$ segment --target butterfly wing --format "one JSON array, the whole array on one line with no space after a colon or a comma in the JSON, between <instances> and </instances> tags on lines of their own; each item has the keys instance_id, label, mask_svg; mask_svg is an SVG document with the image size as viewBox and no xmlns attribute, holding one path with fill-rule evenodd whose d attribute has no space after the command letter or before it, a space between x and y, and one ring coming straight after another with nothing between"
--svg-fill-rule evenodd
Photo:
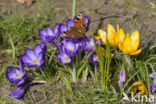
<instances>
[{"instance_id":1,"label":"butterfly wing","mask_svg":"<svg viewBox=\"0 0 156 104\"><path fill-rule=\"evenodd\" d=\"M71 28L71 29L66 31L61 34L61 37L72 38L83 38L84 37L83 33L82 33L76 29L72 27Z\"/></svg>"},{"instance_id":2,"label":"butterfly wing","mask_svg":"<svg viewBox=\"0 0 156 104\"><path fill-rule=\"evenodd\" d=\"M74 27L78 28L82 33L86 32L86 28L87 26L84 16L81 14L79 14L74 22Z\"/></svg>"},{"instance_id":3,"label":"butterfly wing","mask_svg":"<svg viewBox=\"0 0 156 104\"><path fill-rule=\"evenodd\" d=\"M61 37L72 38L72 37L77 38L83 38L84 36L85 31L86 33L86 28L87 26L85 18L83 15L83 14L80 13L79 16L78 14L74 22L74 26L70 28L71 29L66 31L61 34Z\"/></svg>"}]
</instances>

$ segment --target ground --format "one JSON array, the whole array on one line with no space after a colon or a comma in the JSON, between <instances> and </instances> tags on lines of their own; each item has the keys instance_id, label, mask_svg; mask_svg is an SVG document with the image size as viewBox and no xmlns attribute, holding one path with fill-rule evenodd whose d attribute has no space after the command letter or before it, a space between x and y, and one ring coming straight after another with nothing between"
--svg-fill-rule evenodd
<instances>
[{"instance_id":1,"label":"ground","mask_svg":"<svg viewBox=\"0 0 156 104\"><path fill-rule=\"evenodd\" d=\"M9 83L5 78L5 74L6 70L9 65L17 64L19 56L23 53L26 47L32 48L31 43L36 43L40 42L38 35L38 30L49 24L53 28L55 23L66 23L67 18L71 18L72 0L38 0L30 6L23 4L17 3L17 0L0 0L0 32L1 30L0 37L0 67L2 79L0 79L1 82L0 87L0 101L3 104L23 104L21 103L30 104L51 104L55 103L60 104L68 102L72 104L76 103L77 104L83 103L84 104L91 104L103 103L103 100L96 102L96 98L94 98L94 94L99 95L96 97L102 97L100 98L107 96L101 91L92 91L100 87L98 86L99 82L94 82L90 78L87 83L80 83L74 86L74 89L76 89L80 92L77 92L77 99L69 95L65 89L64 83L63 85L61 81L56 81L55 76L50 83L46 84L42 84L31 86L30 88L22 100L18 101L8 98L8 95L15 89L15 85ZM77 0L76 10L76 14L82 12L86 15L91 19L91 23L89 31L87 33L88 36L94 33L96 34L99 28L106 30L107 24L113 24L115 27L118 23L126 32L131 31L135 22L135 29L139 30L140 34L141 42L141 47L145 48L150 44L156 44L156 28L155 30L156 22L156 1L152 0ZM14 57L10 51L12 48L9 37L11 37L17 50ZM89 94L91 95L85 100L86 95ZM79 98L82 92L86 93L81 95L82 99ZM92 93L89 93L91 89Z\"/></svg>"}]
</instances>

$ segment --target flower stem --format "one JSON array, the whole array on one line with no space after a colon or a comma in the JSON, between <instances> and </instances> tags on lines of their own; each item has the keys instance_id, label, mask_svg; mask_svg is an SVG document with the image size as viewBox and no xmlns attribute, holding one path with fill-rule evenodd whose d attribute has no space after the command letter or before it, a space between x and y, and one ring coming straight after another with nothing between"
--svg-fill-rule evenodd
<instances>
[{"instance_id":1,"label":"flower stem","mask_svg":"<svg viewBox=\"0 0 156 104\"><path fill-rule=\"evenodd\" d=\"M94 65L95 71L95 78L97 82L97 67L98 66Z\"/></svg>"},{"instance_id":2,"label":"flower stem","mask_svg":"<svg viewBox=\"0 0 156 104\"><path fill-rule=\"evenodd\" d=\"M76 81L76 68L74 64L74 67L72 71L72 79L75 84Z\"/></svg>"},{"instance_id":3,"label":"flower stem","mask_svg":"<svg viewBox=\"0 0 156 104\"><path fill-rule=\"evenodd\" d=\"M83 81L86 82L88 74L88 69L89 71L88 67L84 70L84 74Z\"/></svg>"},{"instance_id":4,"label":"flower stem","mask_svg":"<svg viewBox=\"0 0 156 104\"><path fill-rule=\"evenodd\" d=\"M76 0L73 0L72 7L72 18L74 18L76 9Z\"/></svg>"}]
</instances>

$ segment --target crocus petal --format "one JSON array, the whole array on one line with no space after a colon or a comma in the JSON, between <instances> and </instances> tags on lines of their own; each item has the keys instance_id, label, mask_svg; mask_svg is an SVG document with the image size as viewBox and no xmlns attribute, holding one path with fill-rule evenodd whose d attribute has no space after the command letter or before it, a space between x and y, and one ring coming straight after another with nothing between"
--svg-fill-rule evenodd
<instances>
[{"instance_id":1,"label":"crocus petal","mask_svg":"<svg viewBox=\"0 0 156 104\"><path fill-rule=\"evenodd\" d=\"M120 79L123 84L126 80L126 71L124 70L120 72Z\"/></svg>"},{"instance_id":2,"label":"crocus petal","mask_svg":"<svg viewBox=\"0 0 156 104\"><path fill-rule=\"evenodd\" d=\"M21 58L19 62L20 71L23 73L25 73L24 66L21 60Z\"/></svg>"},{"instance_id":3,"label":"crocus petal","mask_svg":"<svg viewBox=\"0 0 156 104\"><path fill-rule=\"evenodd\" d=\"M85 20L87 25L86 30L87 32L89 30L90 20L87 15L86 17L85 15Z\"/></svg>"},{"instance_id":4,"label":"crocus petal","mask_svg":"<svg viewBox=\"0 0 156 104\"><path fill-rule=\"evenodd\" d=\"M8 70L15 71L17 73L19 70L17 68L10 66L9 65Z\"/></svg>"},{"instance_id":5,"label":"crocus petal","mask_svg":"<svg viewBox=\"0 0 156 104\"><path fill-rule=\"evenodd\" d=\"M39 34L46 36L47 34L46 30L42 29L40 29L39 32Z\"/></svg>"},{"instance_id":6,"label":"crocus petal","mask_svg":"<svg viewBox=\"0 0 156 104\"><path fill-rule=\"evenodd\" d=\"M21 79L17 84L17 87L19 87L23 85L25 81L25 79Z\"/></svg>"},{"instance_id":7,"label":"crocus petal","mask_svg":"<svg viewBox=\"0 0 156 104\"><path fill-rule=\"evenodd\" d=\"M47 34L48 36L52 36L55 37L55 35L52 29L48 26L47 27Z\"/></svg>"},{"instance_id":8,"label":"crocus petal","mask_svg":"<svg viewBox=\"0 0 156 104\"><path fill-rule=\"evenodd\" d=\"M129 32L125 37L122 43L121 44L120 46L119 44L120 51L121 49L124 53L129 54L131 52L132 46L132 41L130 37L129 36Z\"/></svg>"},{"instance_id":9,"label":"crocus petal","mask_svg":"<svg viewBox=\"0 0 156 104\"><path fill-rule=\"evenodd\" d=\"M32 63L32 59L31 59L25 54L21 56L21 59L23 63L27 64L28 63Z\"/></svg>"},{"instance_id":10,"label":"crocus petal","mask_svg":"<svg viewBox=\"0 0 156 104\"><path fill-rule=\"evenodd\" d=\"M36 44L34 50L37 57L39 53L42 52L42 49L40 44Z\"/></svg>"},{"instance_id":11,"label":"crocus petal","mask_svg":"<svg viewBox=\"0 0 156 104\"><path fill-rule=\"evenodd\" d=\"M141 53L142 49L140 49L132 53L129 54L131 55L137 55Z\"/></svg>"},{"instance_id":12,"label":"crocus petal","mask_svg":"<svg viewBox=\"0 0 156 104\"><path fill-rule=\"evenodd\" d=\"M154 72L150 74L150 78L156 79L156 72Z\"/></svg>"},{"instance_id":13,"label":"crocus petal","mask_svg":"<svg viewBox=\"0 0 156 104\"><path fill-rule=\"evenodd\" d=\"M81 49L82 47L82 42L78 43L75 43L75 47L77 47L75 49L77 54Z\"/></svg>"},{"instance_id":14,"label":"crocus petal","mask_svg":"<svg viewBox=\"0 0 156 104\"><path fill-rule=\"evenodd\" d=\"M156 85L156 79L154 79L152 85L151 89L151 93L154 94Z\"/></svg>"},{"instance_id":15,"label":"crocus petal","mask_svg":"<svg viewBox=\"0 0 156 104\"><path fill-rule=\"evenodd\" d=\"M46 38L47 35L46 30L41 29L40 31L39 29L39 36L40 40L41 40L45 42L46 42L45 36Z\"/></svg>"},{"instance_id":16,"label":"crocus petal","mask_svg":"<svg viewBox=\"0 0 156 104\"><path fill-rule=\"evenodd\" d=\"M139 33L136 29L132 34L131 36L132 44L132 50L133 52L137 50L139 46L140 42L139 37Z\"/></svg>"},{"instance_id":17,"label":"crocus petal","mask_svg":"<svg viewBox=\"0 0 156 104\"><path fill-rule=\"evenodd\" d=\"M88 16L85 16L85 20L88 26L90 24L90 20Z\"/></svg>"},{"instance_id":18,"label":"crocus petal","mask_svg":"<svg viewBox=\"0 0 156 104\"><path fill-rule=\"evenodd\" d=\"M99 36L102 40L102 44L105 45L106 45L106 32L100 29L99 28L98 33Z\"/></svg>"},{"instance_id":19,"label":"crocus petal","mask_svg":"<svg viewBox=\"0 0 156 104\"><path fill-rule=\"evenodd\" d=\"M11 72L7 72L6 74L6 78L12 83L16 83L21 80L19 77L17 77L15 72L9 71Z\"/></svg>"},{"instance_id":20,"label":"crocus petal","mask_svg":"<svg viewBox=\"0 0 156 104\"><path fill-rule=\"evenodd\" d=\"M21 99L23 96L25 91L29 86L33 84L33 82L31 82L27 84L22 87L19 88L13 91L10 95L12 97L16 99Z\"/></svg>"},{"instance_id":21,"label":"crocus petal","mask_svg":"<svg viewBox=\"0 0 156 104\"><path fill-rule=\"evenodd\" d=\"M141 80L134 82L132 86L138 86L144 84Z\"/></svg>"},{"instance_id":22,"label":"crocus petal","mask_svg":"<svg viewBox=\"0 0 156 104\"><path fill-rule=\"evenodd\" d=\"M40 52L37 57L38 57L38 60L43 60L44 56L44 53L42 52Z\"/></svg>"},{"instance_id":23,"label":"crocus petal","mask_svg":"<svg viewBox=\"0 0 156 104\"><path fill-rule=\"evenodd\" d=\"M60 28L60 24L56 23L55 26L54 31L55 29L55 38L58 39L60 33L59 28Z\"/></svg>"},{"instance_id":24,"label":"crocus petal","mask_svg":"<svg viewBox=\"0 0 156 104\"><path fill-rule=\"evenodd\" d=\"M75 21L77 17L78 16L74 16L73 21Z\"/></svg>"},{"instance_id":25,"label":"crocus petal","mask_svg":"<svg viewBox=\"0 0 156 104\"><path fill-rule=\"evenodd\" d=\"M54 40L55 42L55 37L50 36L46 36L45 38L47 43L53 43Z\"/></svg>"},{"instance_id":26,"label":"crocus petal","mask_svg":"<svg viewBox=\"0 0 156 104\"><path fill-rule=\"evenodd\" d=\"M114 28L111 24L108 24L107 27L108 39L109 43L112 45L116 44L114 42L114 41L116 33L115 29Z\"/></svg>"},{"instance_id":27,"label":"crocus petal","mask_svg":"<svg viewBox=\"0 0 156 104\"><path fill-rule=\"evenodd\" d=\"M116 35L114 40L115 42L115 46L118 47L120 42L123 42L124 37L125 37L123 29L119 29Z\"/></svg>"},{"instance_id":28,"label":"crocus petal","mask_svg":"<svg viewBox=\"0 0 156 104\"><path fill-rule=\"evenodd\" d=\"M43 66L45 62L45 60L42 60L40 63L39 67L38 65L39 68Z\"/></svg>"},{"instance_id":29,"label":"crocus petal","mask_svg":"<svg viewBox=\"0 0 156 104\"><path fill-rule=\"evenodd\" d=\"M21 99L23 96L25 89L21 88L19 88L15 90L9 95L12 97L16 99Z\"/></svg>"},{"instance_id":30,"label":"crocus petal","mask_svg":"<svg viewBox=\"0 0 156 104\"><path fill-rule=\"evenodd\" d=\"M32 58L32 60L36 58L35 52L32 50L28 48L27 48L25 53L31 60Z\"/></svg>"},{"instance_id":31,"label":"crocus petal","mask_svg":"<svg viewBox=\"0 0 156 104\"><path fill-rule=\"evenodd\" d=\"M118 85L119 87L123 87L123 83L119 80L118 81Z\"/></svg>"},{"instance_id":32,"label":"crocus petal","mask_svg":"<svg viewBox=\"0 0 156 104\"><path fill-rule=\"evenodd\" d=\"M107 27L108 33L115 32L116 32L114 27L110 24L108 24Z\"/></svg>"},{"instance_id":33,"label":"crocus petal","mask_svg":"<svg viewBox=\"0 0 156 104\"><path fill-rule=\"evenodd\" d=\"M46 43L51 43L51 41L54 41L55 38L56 38L54 33L54 35L51 35L51 33L48 34L46 30L41 30L39 31L39 36L42 41L46 42ZM50 30L49 31L50 32ZM51 31L52 31L52 30ZM49 35L50 34L50 35Z\"/></svg>"},{"instance_id":34,"label":"crocus petal","mask_svg":"<svg viewBox=\"0 0 156 104\"><path fill-rule=\"evenodd\" d=\"M54 32L55 30L55 34L59 32L59 25L61 24L56 23L55 25Z\"/></svg>"},{"instance_id":35,"label":"crocus petal","mask_svg":"<svg viewBox=\"0 0 156 104\"><path fill-rule=\"evenodd\" d=\"M138 91L142 92L140 93L142 94L146 94L144 95L148 96L148 91L145 85L142 80L141 80L134 82L132 85L131 93L132 91L134 94Z\"/></svg>"},{"instance_id":36,"label":"crocus petal","mask_svg":"<svg viewBox=\"0 0 156 104\"><path fill-rule=\"evenodd\" d=\"M126 82L126 72L127 71L123 70L120 72L120 76L118 81L118 85L121 87L123 87L125 82Z\"/></svg>"},{"instance_id":37,"label":"crocus petal","mask_svg":"<svg viewBox=\"0 0 156 104\"><path fill-rule=\"evenodd\" d=\"M63 33L63 32L68 30L68 27L66 25L62 24L60 26L60 32Z\"/></svg>"},{"instance_id":38,"label":"crocus petal","mask_svg":"<svg viewBox=\"0 0 156 104\"><path fill-rule=\"evenodd\" d=\"M43 51L45 52L47 49L47 45L46 44L42 42L41 45Z\"/></svg>"},{"instance_id":39,"label":"crocus petal","mask_svg":"<svg viewBox=\"0 0 156 104\"><path fill-rule=\"evenodd\" d=\"M38 67L38 65L34 63L27 63L27 65L29 68Z\"/></svg>"},{"instance_id":40,"label":"crocus petal","mask_svg":"<svg viewBox=\"0 0 156 104\"><path fill-rule=\"evenodd\" d=\"M122 42L125 36L125 34L123 30L124 29L119 29L119 34L118 32L119 36L120 40L119 38L120 41L118 42Z\"/></svg>"},{"instance_id":41,"label":"crocus petal","mask_svg":"<svg viewBox=\"0 0 156 104\"><path fill-rule=\"evenodd\" d=\"M68 19L67 22L68 29L70 29L70 27L73 27L74 23L71 19Z\"/></svg>"},{"instance_id":42,"label":"crocus petal","mask_svg":"<svg viewBox=\"0 0 156 104\"><path fill-rule=\"evenodd\" d=\"M17 87L19 87L23 85L27 76L27 71L24 71L26 72L22 74L24 74L20 81L17 83Z\"/></svg>"}]
</instances>

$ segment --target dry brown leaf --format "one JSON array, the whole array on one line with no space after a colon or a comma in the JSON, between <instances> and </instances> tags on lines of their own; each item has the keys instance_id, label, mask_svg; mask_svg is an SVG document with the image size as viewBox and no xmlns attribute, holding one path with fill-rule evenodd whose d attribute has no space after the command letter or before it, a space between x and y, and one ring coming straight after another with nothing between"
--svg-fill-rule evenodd
<instances>
[{"instance_id":1,"label":"dry brown leaf","mask_svg":"<svg viewBox=\"0 0 156 104\"><path fill-rule=\"evenodd\" d=\"M29 6L33 4L32 3L36 0L26 0L26 4Z\"/></svg>"},{"instance_id":2,"label":"dry brown leaf","mask_svg":"<svg viewBox=\"0 0 156 104\"><path fill-rule=\"evenodd\" d=\"M22 3L22 4L25 3L25 0L17 0L17 2Z\"/></svg>"},{"instance_id":3,"label":"dry brown leaf","mask_svg":"<svg viewBox=\"0 0 156 104\"><path fill-rule=\"evenodd\" d=\"M17 0L17 2L24 4L22 3L26 3L26 5L31 6L29 5L33 5L31 4L36 0Z\"/></svg>"}]
</instances>

